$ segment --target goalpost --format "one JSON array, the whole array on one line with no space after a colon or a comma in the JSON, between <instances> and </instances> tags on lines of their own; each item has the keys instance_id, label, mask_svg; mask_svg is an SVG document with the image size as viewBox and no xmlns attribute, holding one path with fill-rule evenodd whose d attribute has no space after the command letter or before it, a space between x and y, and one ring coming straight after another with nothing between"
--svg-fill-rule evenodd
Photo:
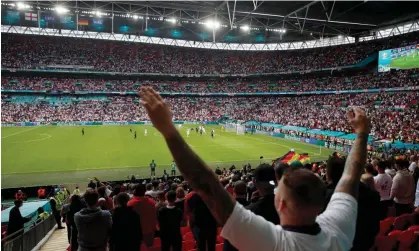
<instances>
[{"instance_id":1,"label":"goalpost","mask_svg":"<svg viewBox=\"0 0 419 251\"><path fill-rule=\"evenodd\" d=\"M238 135L244 135L245 133L245 126L240 124L234 123L227 123L226 122L225 127L226 132L232 132L237 134Z\"/></svg>"}]
</instances>

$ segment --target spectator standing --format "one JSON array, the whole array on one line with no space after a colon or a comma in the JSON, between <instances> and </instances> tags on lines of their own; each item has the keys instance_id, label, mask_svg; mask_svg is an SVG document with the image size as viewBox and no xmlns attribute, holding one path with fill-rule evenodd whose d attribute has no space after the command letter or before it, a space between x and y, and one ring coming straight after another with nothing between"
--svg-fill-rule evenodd
<instances>
[{"instance_id":1,"label":"spectator standing","mask_svg":"<svg viewBox=\"0 0 419 251\"><path fill-rule=\"evenodd\" d=\"M139 251L140 249L143 238L142 237L141 222L140 217L132 208L127 206L128 202L130 199L127 193L120 193L115 196L115 208L112 217L112 226L110 242L111 250L114 251Z\"/></svg>"},{"instance_id":2,"label":"spectator standing","mask_svg":"<svg viewBox=\"0 0 419 251\"><path fill-rule=\"evenodd\" d=\"M61 220L61 216L60 212L58 208L59 206L55 198L53 197L51 197L50 200L50 204L52 213L56 221L59 230L60 229L64 229L64 227L62 227Z\"/></svg>"},{"instance_id":3,"label":"spectator standing","mask_svg":"<svg viewBox=\"0 0 419 251\"><path fill-rule=\"evenodd\" d=\"M247 185L242 181L238 181L234 183L234 188L233 195L237 202L244 206L245 206L249 205L249 201L247 199Z\"/></svg>"},{"instance_id":4,"label":"spectator standing","mask_svg":"<svg viewBox=\"0 0 419 251\"><path fill-rule=\"evenodd\" d=\"M167 199L168 203L167 206L160 208L158 212L158 221L160 229L160 235L162 243L162 251L170 251L172 247L172 251L181 251L182 247L182 238L180 229L183 218L183 213L180 209L175 206L176 196L176 191L169 191L167 195Z\"/></svg>"},{"instance_id":5,"label":"spectator standing","mask_svg":"<svg viewBox=\"0 0 419 251\"><path fill-rule=\"evenodd\" d=\"M74 219L75 214L79 212L81 210L86 207L85 203L84 203L79 195L73 195L70 200L69 210L66 216L66 222L67 220L69 226L71 226L71 236L70 245L72 249L73 250L77 251L78 249L78 232Z\"/></svg>"},{"instance_id":6,"label":"spectator standing","mask_svg":"<svg viewBox=\"0 0 419 251\"><path fill-rule=\"evenodd\" d=\"M156 200L157 200L157 197L159 192L158 188L159 186L159 182L157 180L153 180L151 184L152 185L152 189L151 190L147 190L147 193L146 191L145 195L149 195L152 198ZM148 187L150 187L149 185Z\"/></svg>"},{"instance_id":7,"label":"spectator standing","mask_svg":"<svg viewBox=\"0 0 419 251\"><path fill-rule=\"evenodd\" d=\"M384 172L388 164L388 162L383 161L379 161L375 167L378 173L374 178L375 187L376 191L378 191L380 195L380 209L379 213L380 215L379 219L382 220L386 218L387 217L388 209L391 205L392 207L393 202L390 196L391 190L392 185L393 181L390 175Z\"/></svg>"},{"instance_id":8,"label":"spectator standing","mask_svg":"<svg viewBox=\"0 0 419 251\"><path fill-rule=\"evenodd\" d=\"M221 236L228 240L241 251L268 250L350 250L355 233L355 223L359 185L362 172L360 165L366 164L368 135L370 131L370 122L364 111L356 107L352 108L347 114L348 121L357 135L352 145L341 180L338 184L327 208L323 214L319 215L324 207L324 196L325 190L324 183L314 174L310 170L290 168L286 171L280 181L278 191L275 200L275 206L281 217L281 226L276 226L246 210L225 191L214 173L188 145L174 126L171 109L164 99L150 87L142 87L140 93L141 99L154 126L163 135L180 171L189 184L211 210L212 214L223 227Z\"/></svg>"},{"instance_id":9,"label":"spectator standing","mask_svg":"<svg viewBox=\"0 0 419 251\"><path fill-rule=\"evenodd\" d=\"M95 189L96 189L96 183L92 180L91 179L88 185L88 188Z\"/></svg>"},{"instance_id":10,"label":"spectator standing","mask_svg":"<svg viewBox=\"0 0 419 251\"><path fill-rule=\"evenodd\" d=\"M194 235L197 245L198 251L215 251L216 240L217 228L217 224L213 216L207 206L202 199L197 193L193 193L187 201L188 212L191 212L190 222L190 226Z\"/></svg>"},{"instance_id":11,"label":"spectator standing","mask_svg":"<svg viewBox=\"0 0 419 251\"><path fill-rule=\"evenodd\" d=\"M78 251L106 251L107 247L108 239L109 238L112 225L112 220L111 215L109 211L103 210L98 207L98 203L99 195L95 190L88 188L84 195L84 199L87 205L87 208L85 208L75 214L74 219L78 232L78 242L79 244Z\"/></svg>"},{"instance_id":12,"label":"spectator standing","mask_svg":"<svg viewBox=\"0 0 419 251\"><path fill-rule=\"evenodd\" d=\"M97 191L99 196L98 205L102 210L106 210L111 211L113 210L113 202L112 198L107 195L107 190L106 186L102 186L97 189Z\"/></svg>"},{"instance_id":13,"label":"spectator standing","mask_svg":"<svg viewBox=\"0 0 419 251\"><path fill-rule=\"evenodd\" d=\"M367 185L361 182L358 189L358 203L356 225L355 237L353 241L353 245L352 250L356 251L359 250L369 250L374 243L377 234L379 230L379 216L377 213L380 209L380 196L375 190L371 190ZM327 179L329 183L326 193L326 205L329 206L332 197L335 191L337 185L343 174L345 167L345 159L337 156L333 156L328 159L327 166Z\"/></svg>"},{"instance_id":14,"label":"spectator standing","mask_svg":"<svg viewBox=\"0 0 419 251\"><path fill-rule=\"evenodd\" d=\"M157 220L157 213L154 201L150 198L145 196L145 184L137 184L134 188L134 197L128 203L128 207L132 207L135 212L140 216L142 233L143 233L143 240L145 244L149 247L153 246L154 238L154 233L156 228Z\"/></svg>"},{"instance_id":15,"label":"spectator standing","mask_svg":"<svg viewBox=\"0 0 419 251\"><path fill-rule=\"evenodd\" d=\"M249 210L255 214L261 216L266 220L276 225L280 224L280 219L275 207L274 181L276 177L275 170L271 165L265 164L261 164L256 168L254 172L255 180L255 185L257 189L259 196L257 201L245 207L245 208ZM228 240L224 240L224 251L235 251L237 250ZM240 181L235 183L235 189L238 182L241 187ZM235 199L239 202L240 204L239 200Z\"/></svg>"},{"instance_id":16,"label":"spectator standing","mask_svg":"<svg viewBox=\"0 0 419 251\"><path fill-rule=\"evenodd\" d=\"M157 198L158 200L156 204L156 211L158 212L160 208L163 208L167 206L166 199L166 193L162 191L160 191Z\"/></svg>"},{"instance_id":17,"label":"spectator standing","mask_svg":"<svg viewBox=\"0 0 419 251\"><path fill-rule=\"evenodd\" d=\"M23 201L21 200L15 200L14 203L15 206L11 209L9 215L9 219L7 231L7 235L10 235L24 228L25 223L30 221L31 220L30 218L22 217L21 213L19 208L23 205Z\"/></svg>"},{"instance_id":18,"label":"spectator standing","mask_svg":"<svg viewBox=\"0 0 419 251\"><path fill-rule=\"evenodd\" d=\"M401 215L405 213L411 213L413 208L412 209L412 205L414 201L415 193L415 187L413 175L408 171L409 162L406 160L396 160L396 165L397 173L393 179L393 183L391 189L391 198L393 198L397 216Z\"/></svg>"},{"instance_id":19,"label":"spectator standing","mask_svg":"<svg viewBox=\"0 0 419 251\"><path fill-rule=\"evenodd\" d=\"M67 218L71 203L71 197L69 201L69 202L63 205L62 210L61 208L61 213L62 223L66 223L67 235L69 244L71 245L71 234L72 230L71 225L68 220Z\"/></svg>"}]
</instances>

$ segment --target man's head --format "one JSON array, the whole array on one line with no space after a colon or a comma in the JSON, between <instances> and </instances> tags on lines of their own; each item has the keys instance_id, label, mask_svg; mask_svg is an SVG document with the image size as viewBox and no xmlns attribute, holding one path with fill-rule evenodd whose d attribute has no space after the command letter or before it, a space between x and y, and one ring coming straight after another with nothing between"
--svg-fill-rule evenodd
<instances>
[{"instance_id":1,"label":"man's head","mask_svg":"<svg viewBox=\"0 0 419 251\"><path fill-rule=\"evenodd\" d=\"M122 192L115 196L115 203L117 207L126 207L128 202L130 199L129 195L126 193Z\"/></svg>"},{"instance_id":2,"label":"man's head","mask_svg":"<svg viewBox=\"0 0 419 251\"><path fill-rule=\"evenodd\" d=\"M143 184L136 184L134 187L134 196L136 196L141 197L145 195L145 190L146 192L145 185Z\"/></svg>"},{"instance_id":3,"label":"man's head","mask_svg":"<svg viewBox=\"0 0 419 251\"><path fill-rule=\"evenodd\" d=\"M409 166L409 161L405 159L397 159L395 162L396 165L395 166L397 170L404 170L408 168Z\"/></svg>"},{"instance_id":4,"label":"man's head","mask_svg":"<svg viewBox=\"0 0 419 251\"><path fill-rule=\"evenodd\" d=\"M19 208L20 207L23 205L23 201L20 199L14 201L14 205Z\"/></svg>"},{"instance_id":5,"label":"man's head","mask_svg":"<svg viewBox=\"0 0 419 251\"><path fill-rule=\"evenodd\" d=\"M373 175L374 171L374 169L373 164L367 163L364 167L365 174L366 173L372 175Z\"/></svg>"},{"instance_id":6,"label":"man's head","mask_svg":"<svg viewBox=\"0 0 419 251\"><path fill-rule=\"evenodd\" d=\"M377 170L378 165L379 161L376 159L375 159L371 161L371 163L375 170Z\"/></svg>"},{"instance_id":7,"label":"man's head","mask_svg":"<svg viewBox=\"0 0 419 251\"><path fill-rule=\"evenodd\" d=\"M275 172L274 168L270 165L265 163L260 165L255 169L254 174L256 187L259 192L260 196L265 196L263 195L267 194L273 193L273 191L275 183Z\"/></svg>"},{"instance_id":8,"label":"man's head","mask_svg":"<svg viewBox=\"0 0 419 251\"><path fill-rule=\"evenodd\" d=\"M153 186L151 183L147 183L149 184L146 184L146 190L148 191L152 190Z\"/></svg>"},{"instance_id":9,"label":"man's head","mask_svg":"<svg viewBox=\"0 0 419 251\"><path fill-rule=\"evenodd\" d=\"M344 168L345 164L345 160L342 158L335 156L330 156L327 162L326 171L326 178L329 183L336 184L340 179L343 173Z\"/></svg>"},{"instance_id":10,"label":"man's head","mask_svg":"<svg viewBox=\"0 0 419 251\"><path fill-rule=\"evenodd\" d=\"M44 213L44 209L41 207L40 206L37 210L38 215L40 215L40 214Z\"/></svg>"},{"instance_id":11,"label":"man's head","mask_svg":"<svg viewBox=\"0 0 419 251\"><path fill-rule=\"evenodd\" d=\"M170 205L173 205L175 203L176 199L176 192L174 191L169 191L167 194L167 200Z\"/></svg>"},{"instance_id":12,"label":"man's head","mask_svg":"<svg viewBox=\"0 0 419 251\"><path fill-rule=\"evenodd\" d=\"M165 193L164 191L159 191L157 195L158 199L160 202L164 202L166 200Z\"/></svg>"},{"instance_id":13,"label":"man's head","mask_svg":"<svg viewBox=\"0 0 419 251\"><path fill-rule=\"evenodd\" d=\"M247 188L247 184L242 181L236 181L234 184L234 196L237 198L241 197L245 197L246 196Z\"/></svg>"},{"instance_id":14,"label":"man's head","mask_svg":"<svg viewBox=\"0 0 419 251\"><path fill-rule=\"evenodd\" d=\"M183 199L185 196L185 189L184 191L183 186L182 188L181 186L177 188L176 191L176 197L179 199Z\"/></svg>"},{"instance_id":15,"label":"man's head","mask_svg":"<svg viewBox=\"0 0 419 251\"><path fill-rule=\"evenodd\" d=\"M156 189L158 188L159 184L160 183L156 180L153 180L152 183L153 188Z\"/></svg>"},{"instance_id":16,"label":"man's head","mask_svg":"<svg viewBox=\"0 0 419 251\"><path fill-rule=\"evenodd\" d=\"M154 163L154 160L152 160L152 163Z\"/></svg>"},{"instance_id":17,"label":"man's head","mask_svg":"<svg viewBox=\"0 0 419 251\"><path fill-rule=\"evenodd\" d=\"M97 205L99 196L96 190L89 188L88 188L85 193L84 195L84 199L88 207L95 207Z\"/></svg>"},{"instance_id":18,"label":"man's head","mask_svg":"<svg viewBox=\"0 0 419 251\"><path fill-rule=\"evenodd\" d=\"M176 190L178 186L178 184L176 183L172 183L170 186L170 190L176 191Z\"/></svg>"},{"instance_id":19,"label":"man's head","mask_svg":"<svg viewBox=\"0 0 419 251\"><path fill-rule=\"evenodd\" d=\"M320 213L324 206L325 200L325 195L326 187L323 181L316 175L312 171L301 168L297 168L289 167L284 173L278 185L278 191L275 198L275 206L281 218L281 222L285 224L314 224L316 216Z\"/></svg>"},{"instance_id":20,"label":"man's head","mask_svg":"<svg viewBox=\"0 0 419 251\"><path fill-rule=\"evenodd\" d=\"M382 173L384 173L386 168L390 165L389 164L387 161L379 161L376 166L376 168L377 172Z\"/></svg>"},{"instance_id":21,"label":"man's head","mask_svg":"<svg viewBox=\"0 0 419 251\"><path fill-rule=\"evenodd\" d=\"M276 163L274 169L277 182L279 182L279 181L282 177L282 176L286 169L290 168L289 167L288 163L285 163L281 162L277 164Z\"/></svg>"}]
</instances>

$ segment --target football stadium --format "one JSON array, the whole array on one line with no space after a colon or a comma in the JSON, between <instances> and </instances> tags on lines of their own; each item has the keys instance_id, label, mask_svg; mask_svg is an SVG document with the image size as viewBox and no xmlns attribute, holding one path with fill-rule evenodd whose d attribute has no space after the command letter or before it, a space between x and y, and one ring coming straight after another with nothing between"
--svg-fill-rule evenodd
<instances>
[{"instance_id":1,"label":"football stadium","mask_svg":"<svg viewBox=\"0 0 419 251\"><path fill-rule=\"evenodd\" d=\"M416 2L376 1L1 1L1 154L2 250L144 251L241 250L419 250L419 13Z\"/></svg>"}]
</instances>

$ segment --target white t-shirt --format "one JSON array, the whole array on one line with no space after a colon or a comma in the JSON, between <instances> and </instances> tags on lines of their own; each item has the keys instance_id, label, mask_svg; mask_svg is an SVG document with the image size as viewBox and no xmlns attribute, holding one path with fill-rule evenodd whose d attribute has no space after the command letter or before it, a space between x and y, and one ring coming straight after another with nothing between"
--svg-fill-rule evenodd
<instances>
[{"instance_id":1,"label":"white t-shirt","mask_svg":"<svg viewBox=\"0 0 419 251\"><path fill-rule=\"evenodd\" d=\"M275 225L270 222L246 209L237 202L235 208L223 228L221 236L231 242L231 244L241 251L253 251L257 250L264 251L283 251L287 250L298 251L303 251L307 250L316 251L346 251L350 249L355 235L357 212L357 202L354 197L345 193L338 192L333 194L331 200L324 213L318 216L316 220L321 229L320 233L316 235L307 234L284 230L280 225Z\"/></svg>"},{"instance_id":2,"label":"white t-shirt","mask_svg":"<svg viewBox=\"0 0 419 251\"><path fill-rule=\"evenodd\" d=\"M375 187L376 189L380 194L381 201L390 200L391 196L390 198L391 189L393 181L390 175L386 173L382 174L379 174L376 176L374 178Z\"/></svg>"},{"instance_id":3,"label":"white t-shirt","mask_svg":"<svg viewBox=\"0 0 419 251\"><path fill-rule=\"evenodd\" d=\"M408 167L409 171L413 173L414 171L417 167L417 163L416 162L412 162L409 167L409 169Z\"/></svg>"},{"instance_id":4,"label":"white t-shirt","mask_svg":"<svg viewBox=\"0 0 419 251\"><path fill-rule=\"evenodd\" d=\"M157 198L159 191L155 190L148 190L150 191L146 191L145 194L146 195L148 195L152 197L153 198Z\"/></svg>"}]
</instances>

